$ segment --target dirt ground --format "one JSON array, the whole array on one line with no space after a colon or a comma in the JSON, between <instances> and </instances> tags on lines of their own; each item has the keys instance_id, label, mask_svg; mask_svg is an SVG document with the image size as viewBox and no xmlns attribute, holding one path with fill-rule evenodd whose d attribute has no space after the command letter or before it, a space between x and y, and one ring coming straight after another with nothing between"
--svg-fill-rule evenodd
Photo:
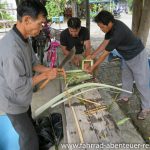
<instances>
[{"instance_id":1,"label":"dirt ground","mask_svg":"<svg viewBox=\"0 0 150 150\"><path fill-rule=\"evenodd\" d=\"M128 103L118 104L123 111L126 116L130 118L133 124L137 130L141 135L145 141L146 143L150 144L150 116L149 116L144 120L142 121L137 119L137 115L140 110L140 100L139 93L137 90L135 84L134 86L133 93L131 98L130 98ZM98 76L97 76L100 81L100 82L111 85L116 86L121 83L121 77L120 60L116 61L108 62L103 63L99 69ZM110 93L113 98L113 99L117 100L119 93L110 92Z\"/></svg>"}]
</instances>

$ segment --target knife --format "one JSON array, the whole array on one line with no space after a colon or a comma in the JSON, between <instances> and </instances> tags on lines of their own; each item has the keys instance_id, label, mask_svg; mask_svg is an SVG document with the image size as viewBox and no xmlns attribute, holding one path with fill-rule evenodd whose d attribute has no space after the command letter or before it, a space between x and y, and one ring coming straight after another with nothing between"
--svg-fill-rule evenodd
<instances>
[{"instance_id":1,"label":"knife","mask_svg":"<svg viewBox=\"0 0 150 150\"><path fill-rule=\"evenodd\" d=\"M58 67L58 70L60 70L67 62L73 58L76 52L76 50L75 45L70 51L69 53L63 60ZM43 89L47 84L50 80L51 79L48 79L42 83L39 88L39 89Z\"/></svg>"},{"instance_id":2,"label":"knife","mask_svg":"<svg viewBox=\"0 0 150 150\"><path fill-rule=\"evenodd\" d=\"M76 52L75 46L74 46L69 53L60 64L58 67L59 69L63 67L68 61L72 59Z\"/></svg>"}]
</instances>

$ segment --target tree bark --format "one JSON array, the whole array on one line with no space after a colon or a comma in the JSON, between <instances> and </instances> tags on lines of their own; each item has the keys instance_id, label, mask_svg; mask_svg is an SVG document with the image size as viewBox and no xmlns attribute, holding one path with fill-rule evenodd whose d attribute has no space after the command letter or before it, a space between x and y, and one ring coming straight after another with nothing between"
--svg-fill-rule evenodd
<instances>
[{"instance_id":1,"label":"tree bark","mask_svg":"<svg viewBox=\"0 0 150 150\"><path fill-rule=\"evenodd\" d=\"M143 44L146 45L147 40L149 32L150 24L150 8L149 10L150 6L150 0L134 0L133 3L133 13L132 28L133 33L142 40Z\"/></svg>"},{"instance_id":2,"label":"tree bark","mask_svg":"<svg viewBox=\"0 0 150 150\"><path fill-rule=\"evenodd\" d=\"M73 0L72 3L72 17L77 17L77 4L76 0Z\"/></svg>"},{"instance_id":3,"label":"tree bark","mask_svg":"<svg viewBox=\"0 0 150 150\"><path fill-rule=\"evenodd\" d=\"M132 30L135 35L137 35L138 32L141 19L143 4L143 0L134 0L133 3L133 8L132 23Z\"/></svg>"},{"instance_id":4,"label":"tree bark","mask_svg":"<svg viewBox=\"0 0 150 150\"><path fill-rule=\"evenodd\" d=\"M150 6L150 0L145 0L144 3L144 5L141 18L140 24L137 36L140 37L144 45L146 45L147 39L149 34L150 22L150 8L149 10Z\"/></svg>"},{"instance_id":5,"label":"tree bark","mask_svg":"<svg viewBox=\"0 0 150 150\"><path fill-rule=\"evenodd\" d=\"M16 0L16 5L18 6L20 3L21 2L24 0Z\"/></svg>"},{"instance_id":6,"label":"tree bark","mask_svg":"<svg viewBox=\"0 0 150 150\"><path fill-rule=\"evenodd\" d=\"M89 0L86 0L86 26L89 30L90 32L90 17L89 4Z\"/></svg>"}]
</instances>

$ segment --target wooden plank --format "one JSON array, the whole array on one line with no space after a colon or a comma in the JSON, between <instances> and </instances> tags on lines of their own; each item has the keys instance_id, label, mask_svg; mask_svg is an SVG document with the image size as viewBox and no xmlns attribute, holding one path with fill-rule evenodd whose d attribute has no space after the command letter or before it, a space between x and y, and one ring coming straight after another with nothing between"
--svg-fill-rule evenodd
<instances>
[{"instance_id":1,"label":"wooden plank","mask_svg":"<svg viewBox=\"0 0 150 150\"><path fill-rule=\"evenodd\" d=\"M85 105L81 105L77 100L75 97L72 103L72 104L75 111L80 128L83 135L84 143L89 143L103 144L106 146L105 144L109 144L107 145L110 146L110 143L136 143L132 140L124 138L124 134L126 135L125 137L130 137L129 134L131 133L125 133L122 131L126 131L125 128L119 126L119 129L115 121L119 121L116 117L121 119L125 117L122 113L117 104L115 102L115 105L117 105L118 110L114 110L115 108L109 112L107 110L103 110L91 115L85 115L82 113L86 110L90 110L90 109L95 107L95 104L90 104L86 103ZM102 89L99 94L99 92L99 90L94 90L92 91L88 91L88 92L81 95L83 98L92 100L102 105L103 104L104 106L104 104L108 106L113 103L111 99L111 101L107 99L108 93L105 95L103 94L99 95L104 92L102 92ZM65 110L67 125L68 123L67 130L71 130L77 132L76 126L72 116L72 112L71 108L67 106L67 109L66 106L65 106ZM72 141L76 141L73 143L80 143L79 139L77 135L71 136L70 135L71 131L67 133L69 143L72 143ZM66 65L64 70L69 70L76 69L73 65ZM101 147L97 148L100 149L107 150L112 148ZM130 121L127 121L123 126L127 126L127 124L132 125ZM142 143L144 142L141 138L141 142L139 139L138 143ZM137 135L137 134L134 128L133 134ZM90 127L92 130L93 132L90 131ZM112 114L114 116L110 116L112 115L110 114L111 112ZM138 139L135 136L134 139ZM130 129L131 131L130 132L132 133L132 129ZM67 104L67 102L66 101L65 105ZM101 95L104 96L102 98Z\"/></svg>"},{"instance_id":2,"label":"wooden plank","mask_svg":"<svg viewBox=\"0 0 150 150\"><path fill-rule=\"evenodd\" d=\"M84 114L85 109L86 111L85 105L80 103L76 98L73 98L71 101L71 107L69 106L69 102L66 102L65 104L65 108L67 124L67 129L68 143L73 143L80 144L81 142L79 138L79 134L77 130L77 127L75 123L75 118L74 120L73 114L71 108L72 107L74 108L77 118L81 131L83 138L84 142L82 143L90 143L94 144L99 143L96 135L92 125L89 119L89 117ZM86 150L95 150L95 148L86 148ZM84 150L84 148L82 149Z\"/></svg>"},{"instance_id":3,"label":"wooden plank","mask_svg":"<svg viewBox=\"0 0 150 150\"><path fill-rule=\"evenodd\" d=\"M84 112L85 110L89 110L92 106L94 109L95 105L93 104L87 104L87 102L85 107L85 105L81 105L76 98L74 98L72 104L73 107L77 116L78 121L80 126L84 141L84 143L102 143L106 144L113 143L122 143L122 139L120 138L119 131L115 123L112 118L107 111L103 111L105 110L96 113L92 115L85 115ZM68 143L80 143L78 134L71 134L77 132L77 127L76 129L75 123L73 119L72 111L68 104L69 103L65 103L65 110L67 126L67 131ZM103 104L103 100L102 100L98 90L94 90L83 94L80 96L86 99L93 99L100 104ZM71 64L66 64L65 69L67 68L67 70L71 69L71 68L75 69L74 66L70 65Z\"/></svg>"},{"instance_id":4,"label":"wooden plank","mask_svg":"<svg viewBox=\"0 0 150 150\"><path fill-rule=\"evenodd\" d=\"M67 137L68 143L72 143L70 144L75 143L80 143L80 141L77 129L75 125L75 121L73 117L73 112L72 114L71 106L70 108L68 103L69 102L65 103L65 107L66 121L66 125Z\"/></svg>"},{"instance_id":5,"label":"wooden plank","mask_svg":"<svg viewBox=\"0 0 150 150\"><path fill-rule=\"evenodd\" d=\"M84 111L86 110L85 106L80 103L76 98L72 98L72 102L71 106L74 108L77 118L81 131L81 132L83 136L83 140L87 143L98 143L98 140L95 133L92 128L91 123L90 124L88 116L84 115ZM66 126L67 133L68 143L81 143L80 138L79 140L79 135L76 124L75 125L75 120L73 116L73 113L71 107L69 107L69 103L67 102L65 102L65 106L66 122L67 125ZM69 70L76 69L74 66L69 63L65 65L65 70ZM60 63L62 61L63 57L61 57L60 59ZM65 83L61 82L62 86L62 90L63 88L63 84ZM92 150L92 149L91 147L90 150ZM88 150L88 148L86 149Z\"/></svg>"},{"instance_id":6,"label":"wooden plank","mask_svg":"<svg viewBox=\"0 0 150 150\"><path fill-rule=\"evenodd\" d=\"M86 110L85 105L80 102L80 101L75 98L73 98L71 102L71 106L75 108L74 109L76 113L78 119L79 125L80 123L80 128L81 128L84 139L86 142L97 143L98 141L96 136L92 128L91 123L88 117L88 116L85 115L84 112Z\"/></svg>"},{"instance_id":7,"label":"wooden plank","mask_svg":"<svg viewBox=\"0 0 150 150\"><path fill-rule=\"evenodd\" d=\"M106 143L121 143L123 141L120 136L118 128L113 120L113 119L109 113L105 110L102 110L90 116L89 117L92 123L96 134L99 140L99 142ZM90 91L83 94L83 97L86 99L90 99L96 102L97 102L102 105L103 103L104 105L104 100L102 99L100 94L99 94L98 90L92 90L94 91ZM88 104L86 105L87 109L91 107L92 107L93 104Z\"/></svg>"}]
</instances>

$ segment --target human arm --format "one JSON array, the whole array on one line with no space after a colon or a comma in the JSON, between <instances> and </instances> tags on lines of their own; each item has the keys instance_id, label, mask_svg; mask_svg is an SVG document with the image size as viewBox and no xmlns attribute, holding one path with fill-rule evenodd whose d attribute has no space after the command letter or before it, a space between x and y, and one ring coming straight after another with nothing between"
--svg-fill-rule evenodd
<instances>
[{"instance_id":1,"label":"human arm","mask_svg":"<svg viewBox=\"0 0 150 150\"><path fill-rule=\"evenodd\" d=\"M32 77L32 85L33 87L40 82L47 79L51 80L55 78L56 78L57 74L57 72L56 68L52 68L46 67L45 66L40 64L34 63L34 67L33 65L32 70L39 73L39 74Z\"/></svg>"},{"instance_id":2,"label":"human arm","mask_svg":"<svg viewBox=\"0 0 150 150\"><path fill-rule=\"evenodd\" d=\"M91 51L91 44L90 40L85 40L87 41L84 41L85 50L83 54L83 56L88 57L86 56L90 55Z\"/></svg>"},{"instance_id":3,"label":"human arm","mask_svg":"<svg viewBox=\"0 0 150 150\"><path fill-rule=\"evenodd\" d=\"M90 59L94 59L100 52L104 51L109 42L109 40L103 40L103 41L93 53L86 58Z\"/></svg>"},{"instance_id":4,"label":"human arm","mask_svg":"<svg viewBox=\"0 0 150 150\"><path fill-rule=\"evenodd\" d=\"M32 79L32 86L34 86L40 82L44 80L47 80L48 78L49 81L55 79L57 76L57 69L56 68L53 68L49 69L49 70L42 73L38 75L33 76Z\"/></svg>"},{"instance_id":5,"label":"human arm","mask_svg":"<svg viewBox=\"0 0 150 150\"><path fill-rule=\"evenodd\" d=\"M72 60L73 63L77 66L79 66L81 62L84 58L84 57L88 57L86 56L90 55L91 51L91 44L90 40L86 40L85 42L84 40L85 51L81 54L76 54Z\"/></svg>"},{"instance_id":6,"label":"human arm","mask_svg":"<svg viewBox=\"0 0 150 150\"><path fill-rule=\"evenodd\" d=\"M85 51L81 54L76 54L73 59L72 62L77 66L79 66L81 62L84 58L84 57L88 57L86 56L90 55L91 51L91 44L90 40L86 40L85 42L84 40Z\"/></svg>"},{"instance_id":7,"label":"human arm","mask_svg":"<svg viewBox=\"0 0 150 150\"><path fill-rule=\"evenodd\" d=\"M102 54L100 55L98 59L91 68L87 68L87 72L91 73L95 70L97 66L101 64L109 54L111 52L109 52L105 50L104 50Z\"/></svg>"},{"instance_id":8,"label":"human arm","mask_svg":"<svg viewBox=\"0 0 150 150\"><path fill-rule=\"evenodd\" d=\"M7 88L8 94L15 104L18 105L23 106L27 106L31 103L30 102L32 95L32 88L35 84L35 82L33 80L34 77L32 77L32 67L25 65L24 62L22 58L18 56L13 56L15 55L11 54L7 57L3 58L3 68L2 73L3 71L5 85ZM50 74L46 74L44 77L41 74L40 77L41 77L40 80L37 78L36 77L37 82L36 80L37 83L43 80L48 78Z\"/></svg>"},{"instance_id":9,"label":"human arm","mask_svg":"<svg viewBox=\"0 0 150 150\"><path fill-rule=\"evenodd\" d=\"M67 49L68 43L68 30L65 30L61 32L60 37L60 47L64 55L67 56L69 54L69 50Z\"/></svg>"},{"instance_id":10,"label":"human arm","mask_svg":"<svg viewBox=\"0 0 150 150\"><path fill-rule=\"evenodd\" d=\"M11 54L5 55L5 56L2 61L3 61L3 71L2 71L4 76L5 86L6 86L8 90L7 89L9 96L10 94L10 99L13 99L13 101L16 105L21 106L27 106L30 104L32 96L32 69L31 65L26 65L28 64L26 60L26 63L23 58L14 52L13 54L9 53Z\"/></svg>"},{"instance_id":11,"label":"human arm","mask_svg":"<svg viewBox=\"0 0 150 150\"><path fill-rule=\"evenodd\" d=\"M51 70L51 68L47 67L46 67L43 65L38 64L34 66L33 66L32 70L36 72L42 73L47 71Z\"/></svg>"},{"instance_id":12,"label":"human arm","mask_svg":"<svg viewBox=\"0 0 150 150\"><path fill-rule=\"evenodd\" d=\"M91 51L91 44L90 40L88 40L84 41L84 43L85 51L81 54L76 54L72 60L75 65L78 66L79 66L81 62L84 58L84 57L88 57L86 56L90 55Z\"/></svg>"},{"instance_id":13,"label":"human arm","mask_svg":"<svg viewBox=\"0 0 150 150\"><path fill-rule=\"evenodd\" d=\"M67 46L60 45L61 48L64 55L67 56L69 54L69 50L67 50Z\"/></svg>"},{"instance_id":14,"label":"human arm","mask_svg":"<svg viewBox=\"0 0 150 150\"><path fill-rule=\"evenodd\" d=\"M89 31L87 28L83 27L81 27L78 39L78 43L80 46L79 48L78 45L76 45L79 49L80 51L80 49L83 50L83 51L76 55L75 56L73 59L73 63L77 66L79 66L79 65L84 58L84 57L88 57L86 56L90 55L91 51L91 44L90 40Z\"/></svg>"},{"instance_id":15,"label":"human arm","mask_svg":"<svg viewBox=\"0 0 150 150\"><path fill-rule=\"evenodd\" d=\"M57 69L44 66L44 65L39 64L38 60L37 59L33 50L32 48L32 71L38 72L39 74L32 77L32 86L34 86L43 80L47 80L46 79L52 80L52 79L56 78L57 74Z\"/></svg>"}]
</instances>

